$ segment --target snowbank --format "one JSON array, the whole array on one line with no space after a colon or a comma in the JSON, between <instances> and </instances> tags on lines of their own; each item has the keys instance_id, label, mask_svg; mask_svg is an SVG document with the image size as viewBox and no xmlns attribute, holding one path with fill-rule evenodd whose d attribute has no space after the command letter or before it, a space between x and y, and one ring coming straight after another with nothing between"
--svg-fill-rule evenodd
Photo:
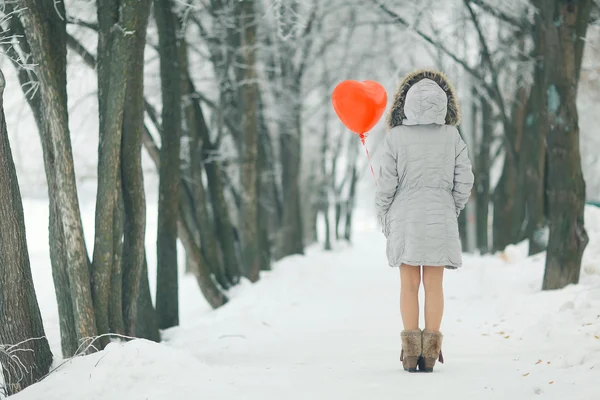
<instances>
[{"instance_id":1,"label":"snowbank","mask_svg":"<svg viewBox=\"0 0 600 400\"><path fill-rule=\"evenodd\" d=\"M464 269L446 272L445 287L447 303L443 326L446 364L437 366L435 374L405 374L398 360L401 324L398 311L398 272L385 263L385 242L377 231L372 231L368 221L356 222L360 229L353 246L342 246L328 254L313 246L306 256L291 257L281 262L256 285L245 282L232 293L235 299L217 312L210 312L199 296L193 280L181 282L183 303L192 303L182 308L182 326L163 332L163 344L140 341L111 344L104 352L70 360L44 380L15 396L15 400L120 399L290 399L396 399L403 396L417 396L421 399L529 399L541 395L550 399L598 400L599 396L600 340L600 210L590 207L585 210L590 243L585 254L580 284L549 292L540 291L544 265L544 254L528 258L522 244L508 249L509 257L465 255ZM52 281L40 279L50 267L37 263L34 270L37 288L44 284L44 292L52 293ZM46 305L43 310L49 337L58 338L57 324L48 320L49 309ZM54 351L60 354L55 340Z\"/></svg>"}]
</instances>

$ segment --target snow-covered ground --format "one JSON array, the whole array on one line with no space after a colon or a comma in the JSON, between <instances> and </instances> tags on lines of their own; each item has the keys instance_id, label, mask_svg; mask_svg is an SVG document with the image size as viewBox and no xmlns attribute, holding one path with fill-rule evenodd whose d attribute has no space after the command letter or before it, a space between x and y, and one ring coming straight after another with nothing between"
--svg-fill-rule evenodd
<instances>
[{"instance_id":1,"label":"snow-covered ground","mask_svg":"<svg viewBox=\"0 0 600 400\"><path fill-rule=\"evenodd\" d=\"M439 399L527 399L532 398L588 400L600 399L600 209L588 208L585 220L592 240L585 254L581 283L559 291L540 292L544 256L525 258L526 245L514 246L500 256L466 256L463 270L446 272L446 311L443 324L445 365L438 365L433 374L407 374L399 361L399 333L401 329L398 307L399 278L397 269L388 268L385 258L385 243L370 214L358 212L354 245L339 245L331 253L312 247L304 257L293 257L283 260L255 286L245 282L232 293L233 300L219 311L211 311L201 296L193 278L181 275L181 326L164 332L163 344L139 340L126 343L112 343L103 352L67 361L46 379L15 396L14 400L171 399L396 399L400 398ZM34 279L48 336L55 354L60 354L57 314L46 243L47 201L24 199ZM93 223L93 202L82 202L86 235L91 238ZM154 245L155 221L149 220L148 249ZM148 212L149 218L156 214L151 199ZM149 249L150 265L155 264Z\"/></svg>"}]
</instances>

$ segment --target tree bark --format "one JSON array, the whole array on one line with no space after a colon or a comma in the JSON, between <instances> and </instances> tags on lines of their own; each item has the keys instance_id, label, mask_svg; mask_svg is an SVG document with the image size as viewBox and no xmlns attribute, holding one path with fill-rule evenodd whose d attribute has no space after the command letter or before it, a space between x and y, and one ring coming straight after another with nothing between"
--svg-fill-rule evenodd
<instances>
[{"instance_id":1,"label":"tree bark","mask_svg":"<svg viewBox=\"0 0 600 400\"><path fill-rule=\"evenodd\" d=\"M591 0L575 2L562 0L544 0L539 3L539 10L546 32L544 59L546 74L545 81L549 127L547 139L548 151L548 172L547 189L549 210L548 214L550 230L543 286L544 290L558 289L579 282L582 255L588 242L588 236L584 227L585 186L581 166L578 118L576 102L581 64L586 33L592 4Z\"/></svg>"},{"instance_id":2,"label":"tree bark","mask_svg":"<svg viewBox=\"0 0 600 400\"><path fill-rule=\"evenodd\" d=\"M180 212L178 222L178 232L183 246L193 262L194 266L207 266L209 263L194 239L193 229L188 226L190 219L184 218L184 209L191 207L191 204L187 204L190 200L192 196L188 194L190 191L187 187L186 183L182 182L180 186L182 189L179 201ZM207 268L195 268L192 272L195 274L200 288L206 299L214 309L224 304L228 301L227 297L223 294ZM152 149L157 148L151 137L146 137L146 147ZM153 159L158 168L160 164L158 154L153 152L154 156Z\"/></svg>"},{"instance_id":3,"label":"tree bark","mask_svg":"<svg viewBox=\"0 0 600 400\"><path fill-rule=\"evenodd\" d=\"M178 203L180 180L180 163L181 103L181 93L179 59L179 55L177 47L177 25L176 16L172 10L173 4L171 0L154 0L154 10L159 37L160 71L162 91L162 130L160 156L159 183L158 230L157 239L157 283L156 306L160 329L166 329L179 324L178 285L177 240Z\"/></svg>"},{"instance_id":4,"label":"tree bark","mask_svg":"<svg viewBox=\"0 0 600 400\"><path fill-rule=\"evenodd\" d=\"M293 116L291 121L284 121L283 127L280 131L280 157L282 168L282 181L284 210L281 230L279 234L280 241L278 247L278 259L291 255L304 254L304 244L300 197L299 189L300 185L301 136L300 127L300 119L298 107L295 103L300 96L298 83L289 84L288 72L283 77L291 92L285 95L293 98L288 100Z\"/></svg>"},{"instance_id":5,"label":"tree bark","mask_svg":"<svg viewBox=\"0 0 600 400\"><path fill-rule=\"evenodd\" d=\"M224 194L224 188L221 176L221 167L219 161L213 158L217 151L210 138L209 131L201 108L199 103L195 98L194 105L195 115L197 119L196 124L200 137L203 163L207 178L209 193L213 212L215 233L219 240L219 244L224 263L226 276L231 285L239 283L241 272L237 255L235 248L235 240L233 228Z\"/></svg>"},{"instance_id":6,"label":"tree bark","mask_svg":"<svg viewBox=\"0 0 600 400\"><path fill-rule=\"evenodd\" d=\"M525 122L527 114L527 108L529 92L528 88L518 79L517 82L518 87L512 112L512 123L515 133L515 150L521 155L516 162L514 162L516 186L514 194L514 203L511 216L510 232L511 243L518 243L526 238L526 192L529 188L526 188L519 170L522 159L527 157L522 148L525 132ZM524 46L521 46L519 51L524 52Z\"/></svg>"},{"instance_id":7,"label":"tree bark","mask_svg":"<svg viewBox=\"0 0 600 400\"><path fill-rule=\"evenodd\" d=\"M219 307L227 303L228 299L223 292L222 293L211 275L209 270L205 268L197 268L194 272L201 290L208 303L214 308ZM195 242L190 229L185 223L184 219L178 220L179 230L181 240L187 249L191 250L190 255L196 265L205 265L207 264L202 254L200 249Z\"/></svg>"},{"instance_id":8,"label":"tree bark","mask_svg":"<svg viewBox=\"0 0 600 400\"><path fill-rule=\"evenodd\" d=\"M135 337L143 338L152 341L159 342L161 338L158 327L158 319L152 301L148 276L147 262L144 254L141 276L140 295L136 300L135 298L136 304L137 314L134 320L135 325L134 330L136 334Z\"/></svg>"},{"instance_id":9,"label":"tree bark","mask_svg":"<svg viewBox=\"0 0 600 400\"><path fill-rule=\"evenodd\" d=\"M356 157L354 157L354 164L352 167L350 186L349 192L348 199L346 203L345 214L345 221L344 238L349 242L351 241L352 227L352 217L354 209L355 203L356 189L358 177L357 174L356 161Z\"/></svg>"},{"instance_id":10,"label":"tree bark","mask_svg":"<svg viewBox=\"0 0 600 400\"><path fill-rule=\"evenodd\" d=\"M549 125L547 110L547 101L545 81L545 64L543 60L545 48L546 33L544 24L540 13L536 13L535 18L534 41L534 56L537 61L534 66L534 78L527 107L528 111L524 126L523 151L528 156L522 158L521 172L523 185L526 189L525 194L527 221L526 233L529 241L529 255L537 254L545 249L547 244L543 234L546 223L545 218L546 211L545 206L546 201L545 182L546 158L546 141Z\"/></svg>"},{"instance_id":11,"label":"tree bark","mask_svg":"<svg viewBox=\"0 0 600 400\"><path fill-rule=\"evenodd\" d=\"M143 292L147 289L142 286L148 280L145 262L146 201L145 196L141 154L142 150L142 138L144 130L144 99L143 94L144 80L142 71L144 67L144 53L146 41L146 32L151 5L151 0L146 0L137 5L137 18L135 31L133 35L132 51L130 57L130 67L128 71L126 98L124 106L121 146L121 180L123 199L124 222L123 229L123 256L122 260L123 276L123 318L127 335L134 337L158 338L156 320L156 314L147 323L148 327L142 332L137 330L139 314L138 308ZM141 311L145 314L155 314L154 308L151 301L142 303L146 310Z\"/></svg>"},{"instance_id":12,"label":"tree bark","mask_svg":"<svg viewBox=\"0 0 600 400\"><path fill-rule=\"evenodd\" d=\"M100 334L116 331L124 332L122 293L122 284L123 280L121 260L123 230L124 226L121 202L124 198L122 192L121 150L123 138L123 130L126 125L140 124L143 114L133 115L139 121L124 121L124 113L127 96L127 88L134 60L133 55L140 52L139 47L144 45L145 41L140 43L139 37L144 37L149 13L150 1L118 0L98 0L98 57L97 61L100 140L98 154L98 185L96 205L96 227L93 260L93 290L97 327ZM108 344L108 338L103 338L100 342L102 346Z\"/></svg>"},{"instance_id":13,"label":"tree bark","mask_svg":"<svg viewBox=\"0 0 600 400\"><path fill-rule=\"evenodd\" d=\"M189 221L184 218L185 212L181 211L179 214L178 225L178 230L181 241L187 253L192 259L195 265L201 266L210 264L198 246L193 239L193 230L187 225ZM223 294L217 294L220 290L210 275L210 271L199 269L193 271L197 278L201 290L211 305L215 308L225 304L227 297ZM144 137L144 145L149 152L157 168L160 168L159 150L150 135L146 130ZM182 181L180 185L181 191L181 195L179 199L179 206L181 210L191 207L191 203L187 204L194 195L188 194L194 191L189 189L186 182ZM203 127L207 131L198 101L193 99L192 103L194 110L195 126ZM162 127L156 122L158 130L162 132ZM194 93L193 86L190 79L190 87ZM152 114L151 108L147 108L150 114Z\"/></svg>"},{"instance_id":14,"label":"tree bark","mask_svg":"<svg viewBox=\"0 0 600 400\"><path fill-rule=\"evenodd\" d=\"M69 279L67 269L67 259L65 237L61 221L61 213L59 209L55 168L55 159L51 142L48 134L44 131L45 127L42 111L41 98L39 91L32 92L25 89L40 83L33 75L28 73L15 62L14 65L18 72L19 82L33 114L41 140L45 171L48 188L49 210L49 248L53 279L58 308L62 355L65 359L75 354L78 346L77 334L75 330L75 326ZM26 54L31 54L31 49L27 40L23 26L18 18L11 18L9 29L10 33L17 36L20 49ZM8 43L3 43L4 50L13 60L17 60L19 56L14 47ZM14 4L8 3L6 6L9 13L14 11Z\"/></svg>"},{"instance_id":15,"label":"tree bark","mask_svg":"<svg viewBox=\"0 0 600 400\"><path fill-rule=\"evenodd\" d=\"M466 212L461 212L458 218L459 236L460 236L461 244L461 248L463 249L467 249L468 247L467 234L467 223Z\"/></svg>"},{"instance_id":16,"label":"tree bark","mask_svg":"<svg viewBox=\"0 0 600 400\"><path fill-rule=\"evenodd\" d=\"M243 141L242 166L242 217L240 222L242 227L242 250L245 274L252 283L258 281L260 276L261 264L258 223L258 190L259 186L258 157L259 140L258 131L257 107L259 94L258 81L256 70L256 14L253 0L242 0L239 4L238 25L243 30L241 51L244 65L243 72L243 81L240 88L241 94Z\"/></svg>"},{"instance_id":17,"label":"tree bark","mask_svg":"<svg viewBox=\"0 0 600 400\"><path fill-rule=\"evenodd\" d=\"M490 195L490 170L491 164L490 147L493 139L494 119L492 105L483 97L480 98L481 110L481 118L482 136L476 160L476 181L475 185L476 195L476 212L477 224L476 228L477 236L477 246L480 252L484 254L489 252L488 224Z\"/></svg>"},{"instance_id":18,"label":"tree bark","mask_svg":"<svg viewBox=\"0 0 600 400\"><path fill-rule=\"evenodd\" d=\"M332 250L331 235L331 226L329 218L329 211L330 207L329 198L329 191L334 178L328 174L327 167L327 160L329 149L330 131L329 129L330 109L328 106L323 113L323 135L321 139L321 181L319 187L319 207L324 219L325 227L324 250L328 251ZM325 83L329 82L329 77L325 66L324 84Z\"/></svg>"},{"instance_id":19,"label":"tree bark","mask_svg":"<svg viewBox=\"0 0 600 400\"><path fill-rule=\"evenodd\" d=\"M55 182L49 183L49 188L55 187L56 210L60 213L59 219L65 236L66 272L68 279L68 288L63 280L54 283L61 286L60 291L69 291L77 340L92 337L97 334L90 284L90 265L85 244L76 187L76 183L68 124L68 117L66 83L66 21L63 1L48 2L41 0L20 0L18 3L22 9L20 16L35 64L37 65L36 74L40 82L41 104L44 128L42 132L47 136L47 155L45 159L54 160L54 174ZM77 347L76 343L69 343L67 351ZM64 277L64 270L53 275ZM53 208L51 199L51 213Z\"/></svg>"},{"instance_id":20,"label":"tree bark","mask_svg":"<svg viewBox=\"0 0 600 400\"><path fill-rule=\"evenodd\" d=\"M214 232L214 223L208 208L208 201L203 179L204 170L202 162L203 156L200 136L197 123L196 108L192 99L194 94L192 85L188 75L187 54L183 56L185 66L181 68L185 76L184 91L184 97L188 97L185 108L185 119L189 137L189 154L188 183L182 179L182 196L186 196L193 205L189 212L191 219L187 224L193 232L199 244L201 252L205 255L206 265L195 265L191 249L185 248L188 259L193 265L192 273L197 268L208 268L210 273L214 274L216 280L220 286L226 289L232 286L226 277L224 265L219 255L219 245Z\"/></svg>"},{"instance_id":21,"label":"tree bark","mask_svg":"<svg viewBox=\"0 0 600 400\"><path fill-rule=\"evenodd\" d=\"M494 191L493 196L493 251L501 251L505 249L507 245L513 243L510 232L512 228L511 224L515 198L517 177L517 173L515 165L510 162L508 156L505 156L504 164L501 176Z\"/></svg>"},{"instance_id":22,"label":"tree bark","mask_svg":"<svg viewBox=\"0 0 600 400\"><path fill-rule=\"evenodd\" d=\"M258 114L259 123L258 173L259 177L258 206L258 229L261 270L266 271L271 270L271 256L272 258L270 232L273 226L278 228L279 224L279 220L277 208L278 200L278 192L276 186L275 171L270 160L269 149L271 145L270 141L269 132L264 116L264 105L259 96ZM276 228L272 230L276 233Z\"/></svg>"},{"instance_id":23,"label":"tree bark","mask_svg":"<svg viewBox=\"0 0 600 400\"><path fill-rule=\"evenodd\" d=\"M145 200L143 178L141 164L141 151L139 142L144 143L144 139L148 139L146 129L143 122L145 104L143 97L143 74L139 73L143 66L143 55L138 54L144 50L145 36L145 28L139 20L140 28L133 33L136 42L132 57L132 67L129 72L123 121L121 151L121 185L123 192L124 221L123 232L123 288L124 286L122 304L125 329L128 335L158 341L160 340L155 312L150 293L145 257ZM78 53L90 68L95 68L96 60L84 47L71 36L67 36L68 46ZM151 157L158 167L159 161L158 149L150 138L150 142L145 144ZM136 274L142 279L140 289L135 288ZM144 10L140 9L139 17L144 19Z\"/></svg>"},{"instance_id":24,"label":"tree bark","mask_svg":"<svg viewBox=\"0 0 600 400\"><path fill-rule=\"evenodd\" d=\"M503 251L508 244L518 243L523 237L522 223L525 217L525 199L519 185L519 164L522 153L521 148L527 91L523 87L519 87L515 94L514 107L510 123L504 122L503 127L507 139L504 144L505 150L505 158L502 173L493 194L493 251Z\"/></svg>"},{"instance_id":25,"label":"tree bark","mask_svg":"<svg viewBox=\"0 0 600 400\"><path fill-rule=\"evenodd\" d=\"M0 352L0 363L4 377L6 395L15 394L37 381L49 372L53 357L44 330L32 278L26 236L22 201L15 168L10 147L3 106L3 94L6 81L0 69L0 344L5 346Z\"/></svg>"},{"instance_id":26,"label":"tree bark","mask_svg":"<svg viewBox=\"0 0 600 400\"><path fill-rule=\"evenodd\" d=\"M123 267L122 263L123 253L123 225L124 221L123 206L123 198L121 190L121 178L119 173L117 176L117 197L113 214L113 255L109 295L109 332L124 335L125 331L123 312Z\"/></svg>"}]
</instances>

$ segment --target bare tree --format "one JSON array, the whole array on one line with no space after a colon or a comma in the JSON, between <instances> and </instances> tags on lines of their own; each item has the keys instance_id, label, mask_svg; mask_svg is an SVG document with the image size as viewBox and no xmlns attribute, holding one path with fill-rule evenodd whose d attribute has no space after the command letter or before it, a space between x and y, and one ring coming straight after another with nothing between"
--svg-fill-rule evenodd
<instances>
[{"instance_id":1,"label":"bare tree","mask_svg":"<svg viewBox=\"0 0 600 400\"><path fill-rule=\"evenodd\" d=\"M76 350L80 339L93 337L97 334L90 284L90 264L84 239L79 206L68 122L66 86L66 15L63 1L19 0L18 4L22 10L19 14L32 60L35 65L34 71L39 84L42 145L50 200L50 239L51 257L61 323L61 333L64 355L71 356Z\"/></svg>"},{"instance_id":2,"label":"bare tree","mask_svg":"<svg viewBox=\"0 0 600 400\"><path fill-rule=\"evenodd\" d=\"M44 330L32 278L26 238L22 201L9 141L3 106L3 95L6 82L3 74L0 69L0 369L3 373L5 387L0 387L0 391L5 390L7 395L14 394L41 379L49 371L53 357Z\"/></svg>"},{"instance_id":3,"label":"bare tree","mask_svg":"<svg viewBox=\"0 0 600 400\"><path fill-rule=\"evenodd\" d=\"M191 187L190 183L182 179L180 184L179 209L183 211L179 213L178 230L182 244L196 268L192 271L196 275L202 291L211 306L218 307L226 303L227 298L213 282L211 272L204 268L210 266L214 271L214 265L199 247L195 241L192 225L199 224L201 233L208 235L209 239L215 239L210 230L210 226L203 224L201 218L197 221L186 219L186 215L200 214L200 206L205 205L200 196L192 200L189 194L199 190L198 186ZM145 254L143 254L143 268L141 286L141 294L136 301L138 309L137 318L134 322L138 333L135 337L142 337L158 341L159 339L155 311L152 304L148 281ZM182 73L188 81L190 106L192 110L190 116L194 121L193 125L197 135L204 135L207 129L199 102L194 96L195 90L186 68ZM155 142L148 129L144 126L141 140L156 167L160 170L160 148ZM96 62L94 57L72 36L68 36L69 46L80 55L88 67L94 68ZM152 121L157 131L161 133L163 129L156 111L148 101L144 99L144 106L147 114ZM128 304L128 289L123 292L123 306ZM127 264L125 264L124 275L128 272ZM133 101L127 105L134 107L135 102ZM195 150L202 153L201 147ZM210 241L203 242L208 246ZM124 283L126 289L130 285ZM126 319L128 313L124 310ZM187 61L182 64L187 66Z\"/></svg>"},{"instance_id":4,"label":"bare tree","mask_svg":"<svg viewBox=\"0 0 600 400\"><path fill-rule=\"evenodd\" d=\"M545 34L544 47L545 85L547 97L547 109L549 125L547 140L548 152L548 178L546 182L548 199L548 214L550 230L543 287L546 290L557 289L579 281L582 255L588 242L588 236L584 227L585 185L582 174L579 141L579 129L576 99L586 33L589 22L592 4L591 0L580 1L576 3L564 0L539 0L537 4Z\"/></svg>"},{"instance_id":5,"label":"bare tree","mask_svg":"<svg viewBox=\"0 0 600 400\"><path fill-rule=\"evenodd\" d=\"M181 92L179 58L177 38L177 17L173 10L173 4L171 0L154 0L154 10L159 36L160 70L162 89L162 130L161 134L159 198L157 250L158 254L156 308L158 315L160 328L165 329L179 324L177 244L178 203L180 179L180 161L179 157L181 128Z\"/></svg>"},{"instance_id":6,"label":"bare tree","mask_svg":"<svg viewBox=\"0 0 600 400\"><path fill-rule=\"evenodd\" d=\"M242 208L243 212L242 225L242 232L243 258L245 266L245 274L253 282L258 281L261 268L260 245L258 231L258 208L259 168L258 157L259 142L258 131L259 127L257 118L259 89L258 84L258 77L256 71L256 26L257 22L254 0L243 0L239 6L238 23L242 30L242 56L244 63L243 85L241 87L241 103L243 111L242 123L243 135L243 153L242 171L243 199Z\"/></svg>"},{"instance_id":7,"label":"bare tree","mask_svg":"<svg viewBox=\"0 0 600 400\"><path fill-rule=\"evenodd\" d=\"M98 4L98 92L100 131L94 255L93 265L94 301L98 331L102 334L110 332L135 334L136 309L144 260L145 204L141 163L141 140L144 113L143 92L143 74L138 73L143 67L146 29L151 4L150 0L124 2L101 0Z\"/></svg>"}]
</instances>

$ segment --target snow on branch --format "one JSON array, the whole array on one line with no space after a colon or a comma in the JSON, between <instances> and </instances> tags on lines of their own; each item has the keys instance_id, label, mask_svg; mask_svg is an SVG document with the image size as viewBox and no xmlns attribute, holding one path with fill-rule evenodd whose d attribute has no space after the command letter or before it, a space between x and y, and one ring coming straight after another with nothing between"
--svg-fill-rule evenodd
<instances>
[{"instance_id":1,"label":"snow on branch","mask_svg":"<svg viewBox=\"0 0 600 400\"><path fill-rule=\"evenodd\" d=\"M27 70L33 70L35 64L29 63L30 54L25 54L25 51L19 51L15 45L18 41L24 37L24 32L19 32L15 33L13 28L14 24L11 18L16 18L17 16L23 9L17 8L8 2L0 5L0 53L9 59L13 63L20 68Z\"/></svg>"},{"instance_id":2,"label":"snow on branch","mask_svg":"<svg viewBox=\"0 0 600 400\"><path fill-rule=\"evenodd\" d=\"M298 0L274 0L266 7L265 14L271 13L274 18L275 22L276 31L278 38L284 42L297 37L302 36L304 32L309 24L309 20L303 17L299 10L302 1ZM317 1L313 1L313 9L314 7Z\"/></svg>"}]
</instances>

